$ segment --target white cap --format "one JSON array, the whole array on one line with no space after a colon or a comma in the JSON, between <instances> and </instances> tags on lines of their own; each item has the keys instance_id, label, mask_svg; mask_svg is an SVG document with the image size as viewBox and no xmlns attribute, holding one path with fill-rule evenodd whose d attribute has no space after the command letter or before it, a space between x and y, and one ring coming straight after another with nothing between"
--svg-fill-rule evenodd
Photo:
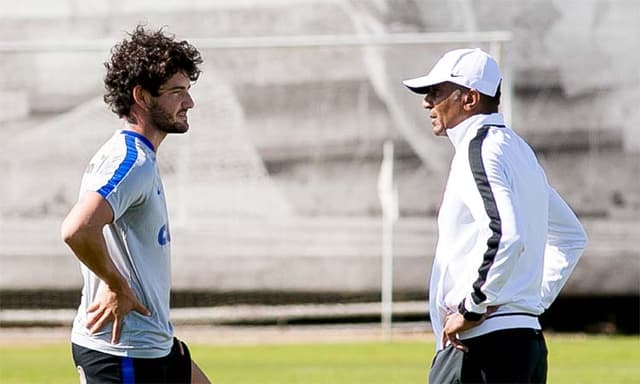
<instances>
[{"instance_id":1,"label":"white cap","mask_svg":"<svg viewBox=\"0 0 640 384\"><path fill-rule=\"evenodd\" d=\"M499 67L495 59L480 49L458 49L447 52L435 65L429 73L425 76L403 81L403 84L415 93L424 94L428 93L428 87L445 82L451 82L469 88L474 89L488 96L495 96L498 88L502 79Z\"/></svg>"}]
</instances>

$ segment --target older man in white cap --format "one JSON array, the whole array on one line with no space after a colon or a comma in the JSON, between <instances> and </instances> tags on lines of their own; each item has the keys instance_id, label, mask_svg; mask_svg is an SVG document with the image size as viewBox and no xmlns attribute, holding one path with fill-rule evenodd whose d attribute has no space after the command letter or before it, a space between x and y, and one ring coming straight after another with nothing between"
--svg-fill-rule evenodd
<instances>
[{"instance_id":1,"label":"older man in white cap","mask_svg":"<svg viewBox=\"0 0 640 384\"><path fill-rule=\"evenodd\" d=\"M498 110L502 77L497 62L480 49L458 49L446 53L427 75L404 81L404 85L414 92L425 95L421 105L429 111L433 134L447 136L454 146L455 152L438 217L438 242L432 270L429 294L431 324L436 336L438 352L430 373L430 381L440 383L450 379L465 383L545 383L547 373L547 351L538 317L550 306L569 277L586 245L586 235L575 214L548 183L544 172L527 143L507 126Z\"/></svg>"}]
</instances>

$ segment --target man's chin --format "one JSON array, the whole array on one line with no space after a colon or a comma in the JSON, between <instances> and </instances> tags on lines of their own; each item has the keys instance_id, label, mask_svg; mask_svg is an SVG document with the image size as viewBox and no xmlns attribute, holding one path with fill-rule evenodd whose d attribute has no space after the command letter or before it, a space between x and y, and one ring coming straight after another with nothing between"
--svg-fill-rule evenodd
<instances>
[{"instance_id":1,"label":"man's chin","mask_svg":"<svg viewBox=\"0 0 640 384\"><path fill-rule=\"evenodd\" d=\"M182 125L178 127L175 133L184 133L188 132L189 128L189 126L187 125Z\"/></svg>"},{"instance_id":2,"label":"man's chin","mask_svg":"<svg viewBox=\"0 0 640 384\"><path fill-rule=\"evenodd\" d=\"M432 130L433 135L436 136L447 136L446 130L444 130L438 127L434 127Z\"/></svg>"},{"instance_id":3,"label":"man's chin","mask_svg":"<svg viewBox=\"0 0 640 384\"><path fill-rule=\"evenodd\" d=\"M169 134L181 134L186 133L189 129L189 125L187 124L175 124L170 127L163 129L163 131Z\"/></svg>"}]
</instances>

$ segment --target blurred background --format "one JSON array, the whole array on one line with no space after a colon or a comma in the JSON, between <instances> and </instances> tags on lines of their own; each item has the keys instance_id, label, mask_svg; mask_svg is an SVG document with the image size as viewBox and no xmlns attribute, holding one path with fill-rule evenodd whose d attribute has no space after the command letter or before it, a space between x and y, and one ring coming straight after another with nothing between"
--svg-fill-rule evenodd
<instances>
[{"instance_id":1,"label":"blurred background","mask_svg":"<svg viewBox=\"0 0 640 384\"><path fill-rule=\"evenodd\" d=\"M640 115L636 104L640 97L640 3L632 0L322 0L194 0L188 1L0 0L0 278L0 325L70 324L80 296L81 279L78 263L59 238L59 224L76 199L82 173L92 154L122 124L102 102L104 67L111 47L139 23L188 40L201 50L204 60L202 75L191 91L197 106L189 113L191 129L187 135L169 137L159 150L159 160L167 195L172 226L174 290L172 299L178 321L204 323L286 323L324 321L374 321L379 318L382 272L382 217L377 185L384 141L394 144L393 178L398 191L398 220L393 223L393 282L394 320L428 322L426 296L436 236L435 220L452 153L449 140L432 137L426 112L420 108L420 97L405 90L400 80L424 74L447 49L479 46L498 57L505 75L503 110L513 128L533 146L551 182L581 218L590 237L589 246L558 301L542 320L549 329L638 333L640 290ZM204 309L192 316L180 309Z\"/></svg>"}]
</instances>

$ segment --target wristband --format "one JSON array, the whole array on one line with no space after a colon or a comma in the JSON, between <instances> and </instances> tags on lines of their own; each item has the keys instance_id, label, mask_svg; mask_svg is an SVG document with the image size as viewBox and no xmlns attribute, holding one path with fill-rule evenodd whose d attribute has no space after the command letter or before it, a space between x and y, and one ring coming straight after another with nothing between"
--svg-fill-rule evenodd
<instances>
[{"instance_id":1,"label":"wristband","mask_svg":"<svg viewBox=\"0 0 640 384\"><path fill-rule=\"evenodd\" d=\"M469 321L473 321L475 322L480 320L484 314L472 312L465 309L465 300L461 301L458 307L458 312L463 315L464 319Z\"/></svg>"}]
</instances>

